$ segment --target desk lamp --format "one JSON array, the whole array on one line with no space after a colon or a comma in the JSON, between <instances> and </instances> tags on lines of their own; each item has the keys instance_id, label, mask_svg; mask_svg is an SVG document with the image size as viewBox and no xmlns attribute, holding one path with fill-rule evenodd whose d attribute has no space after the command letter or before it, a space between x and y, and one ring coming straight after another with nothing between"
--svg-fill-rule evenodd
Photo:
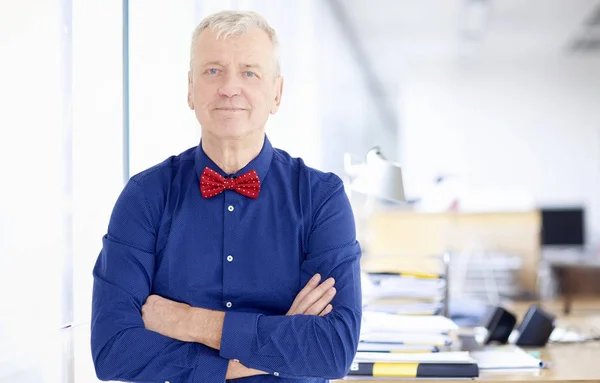
<instances>
[{"instance_id":1,"label":"desk lamp","mask_svg":"<svg viewBox=\"0 0 600 383\"><path fill-rule=\"evenodd\" d=\"M366 155L366 162L359 164L352 164L349 154L346 154L344 160L344 166L346 174L350 177L348 185L351 191L355 191L364 194L368 197L376 197L390 202L399 203L407 203L404 191L402 173L400 165L386 159L381 152L380 148L377 146L368 151Z\"/></svg>"}]
</instances>

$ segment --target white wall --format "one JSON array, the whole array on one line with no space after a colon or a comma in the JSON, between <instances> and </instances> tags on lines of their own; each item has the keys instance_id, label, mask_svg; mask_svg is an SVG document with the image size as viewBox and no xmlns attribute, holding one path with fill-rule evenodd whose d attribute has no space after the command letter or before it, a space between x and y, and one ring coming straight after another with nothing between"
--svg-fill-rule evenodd
<instances>
[{"instance_id":1,"label":"white wall","mask_svg":"<svg viewBox=\"0 0 600 383\"><path fill-rule=\"evenodd\" d=\"M71 197L72 215L73 321L74 327L66 336L72 336L72 343L68 349L74 356L72 382L96 382L89 343L89 332L93 281L92 269L102 246L101 240L107 229L109 218L115 202L123 187L123 97L122 10L122 1L73 0L72 17L72 90L73 94L72 113L73 128L72 143L72 192Z\"/></svg>"},{"instance_id":2,"label":"white wall","mask_svg":"<svg viewBox=\"0 0 600 383\"><path fill-rule=\"evenodd\" d=\"M64 319L64 268L68 246L68 200L65 195L68 185L68 164L65 159L69 143L68 120L65 101L64 42L61 33L62 10L59 1L28 0L17 2L0 2L0 240L0 380L12 372L29 366L41 364L44 346L36 343L42 334L57 328ZM56 367L47 372L56 377L60 367L56 362Z\"/></svg>"},{"instance_id":3,"label":"white wall","mask_svg":"<svg viewBox=\"0 0 600 383\"><path fill-rule=\"evenodd\" d=\"M131 0L130 4L129 17L130 38L129 42L130 56L129 66L130 84L130 176L162 161L172 155L176 155L199 142L200 130L194 115L187 106L187 74L189 67L189 46L192 30L195 25L196 0L188 0L169 3L159 0Z\"/></svg>"},{"instance_id":4,"label":"white wall","mask_svg":"<svg viewBox=\"0 0 600 383\"><path fill-rule=\"evenodd\" d=\"M457 175L466 188L461 205L466 209L487 210L528 208L532 206L582 204L588 208L588 222L591 233L600 233L600 94L600 60L558 57L547 60L505 62L478 60L467 62L445 60L408 66L403 76L400 105L401 133L399 139L408 192L415 196L424 192L435 176L441 173Z\"/></svg>"},{"instance_id":5,"label":"white wall","mask_svg":"<svg viewBox=\"0 0 600 383\"><path fill-rule=\"evenodd\" d=\"M316 33L318 39L315 43L317 51L317 76L321 126L319 139L323 142L323 163L326 170L336 172L339 176L344 177L343 158L345 153L351 154L353 161L364 162L367 151L376 145L380 147L388 159L396 160L396 128L387 124L379 106L385 106L385 101L374 95L369 85L366 70L357 60L356 49L353 45L352 38L346 35L346 31L340 23L335 9L328 4L329 2L321 1L316 18ZM359 210L360 203L354 207ZM369 59L378 60L375 56ZM364 45L369 42L361 41ZM354 30L360 27L355 25Z\"/></svg>"},{"instance_id":6,"label":"white wall","mask_svg":"<svg viewBox=\"0 0 600 383\"><path fill-rule=\"evenodd\" d=\"M73 324L82 328L89 327L92 281L92 267L100 249L112 207L123 185L122 169L122 86L121 1L74 0L70 1L25 0L0 2L0 182L0 378L22 381L56 382L65 380L72 351L86 357L76 358L75 381L91 381L89 337L79 337L76 345L68 343L69 332L58 330L62 325Z\"/></svg>"}]
</instances>

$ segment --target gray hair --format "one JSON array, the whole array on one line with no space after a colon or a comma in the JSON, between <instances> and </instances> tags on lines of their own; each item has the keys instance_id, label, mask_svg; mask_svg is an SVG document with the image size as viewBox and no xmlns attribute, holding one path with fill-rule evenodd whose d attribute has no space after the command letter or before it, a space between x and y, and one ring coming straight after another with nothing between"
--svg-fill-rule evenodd
<instances>
[{"instance_id":1,"label":"gray hair","mask_svg":"<svg viewBox=\"0 0 600 383\"><path fill-rule=\"evenodd\" d=\"M190 52L190 70L193 66L194 54L194 49L198 38L202 31L206 29L210 29L217 33L217 38L221 37L226 38L231 35L238 36L253 28L260 28L267 34L274 48L274 60L275 78L280 75L281 68L279 52L279 43L277 35L275 31L262 16L255 12L249 11L235 11L227 10L215 13L204 18L198 26L193 30Z\"/></svg>"}]
</instances>

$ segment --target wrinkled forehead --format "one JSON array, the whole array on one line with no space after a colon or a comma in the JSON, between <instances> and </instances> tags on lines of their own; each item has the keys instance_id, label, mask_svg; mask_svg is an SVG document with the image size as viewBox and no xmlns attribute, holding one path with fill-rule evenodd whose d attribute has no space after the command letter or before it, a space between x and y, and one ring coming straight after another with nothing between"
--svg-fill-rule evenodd
<instances>
[{"instance_id":1,"label":"wrinkled forehead","mask_svg":"<svg viewBox=\"0 0 600 383\"><path fill-rule=\"evenodd\" d=\"M195 43L194 50L195 62L195 66L202 66L208 63L219 62L224 65L234 64L247 65L259 65L264 67L273 69L275 54L275 49L267 34L259 28L255 28L238 35L230 35L220 34L210 29L202 31Z\"/></svg>"}]
</instances>

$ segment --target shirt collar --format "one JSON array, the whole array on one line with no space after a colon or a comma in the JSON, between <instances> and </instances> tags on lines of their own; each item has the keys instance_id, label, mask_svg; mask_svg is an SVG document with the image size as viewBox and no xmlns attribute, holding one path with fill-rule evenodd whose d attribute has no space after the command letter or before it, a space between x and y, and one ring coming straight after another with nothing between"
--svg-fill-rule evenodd
<instances>
[{"instance_id":1,"label":"shirt collar","mask_svg":"<svg viewBox=\"0 0 600 383\"><path fill-rule=\"evenodd\" d=\"M201 177L202 173L206 167L208 167L225 177L236 177L245 173L251 170L255 170L257 173L261 184L265 178L270 166L273 155L273 149L271 144L266 135L265 134L263 146L259 154L240 170L233 174L227 174L221 169L207 156L202 147L202 142L196 147L195 158L195 168L199 180Z\"/></svg>"}]
</instances>

